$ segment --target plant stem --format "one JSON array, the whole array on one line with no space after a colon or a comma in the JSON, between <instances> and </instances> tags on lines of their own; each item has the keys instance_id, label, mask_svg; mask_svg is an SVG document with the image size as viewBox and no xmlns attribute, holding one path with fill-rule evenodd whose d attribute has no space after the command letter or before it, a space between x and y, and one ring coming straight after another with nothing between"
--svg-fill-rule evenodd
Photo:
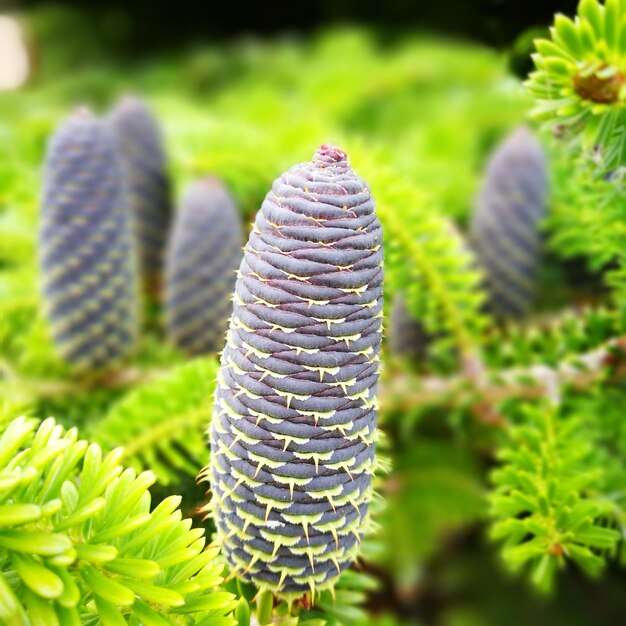
<instances>
[{"instance_id":1,"label":"plant stem","mask_svg":"<svg viewBox=\"0 0 626 626\"><path fill-rule=\"evenodd\" d=\"M553 367L541 364L523 368L514 368L478 377L461 374L447 378L432 376L420 379L407 373L390 377L382 383L379 391L382 411L402 411L432 405L444 406L468 404L492 406L508 398L517 397L526 398L549 397L555 401L561 386L569 386L583 390L598 381L612 369L618 378L626 378L626 335L607 341L598 348L569 359Z\"/></svg>"},{"instance_id":2,"label":"plant stem","mask_svg":"<svg viewBox=\"0 0 626 626\"><path fill-rule=\"evenodd\" d=\"M50 398L87 392L97 389L122 389L153 380L168 371L163 369L145 370L138 368L128 368L94 378L55 379L38 379L22 378L16 375L9 376L5 379L8 386L13 386L17 389L25 390L38 398Z\"/></svg>"}]
</instances>

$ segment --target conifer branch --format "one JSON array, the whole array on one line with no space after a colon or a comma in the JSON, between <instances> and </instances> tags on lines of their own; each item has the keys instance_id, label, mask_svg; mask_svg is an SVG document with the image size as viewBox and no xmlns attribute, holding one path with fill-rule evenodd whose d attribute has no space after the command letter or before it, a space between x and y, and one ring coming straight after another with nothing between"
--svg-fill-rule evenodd
<instances>
[{"instance_id":1,"label":"conifer branch","mask_svg":"<svg viewBox=\"0 0 626 626\"><path fill-rule=\"evenodd\" d=\"M95 376L86 376L64 379L46 379L24 378L11 371L4 364L0 364L0 380L19 389L24 389L31 393L38 398L50 398L87 392L96 388L113 390L131 388L138 384L146 383L167 373L163 368L145 369L130 366L117 371Z\"/></svg>"},{"instance_id":2,"label":"conifer branch","mask_svg":"<svg viewBox=\"0 0 626 626\"><path fill-rule=\"evenodd\" d=\"M477 404L490 406L508 398L527 398L548 397L564 385L583 390L598 381L611 369L619 377L626 377L626 335L613 339L592 350L566 360L554 367L541 364L520 368L513 368L492 374L488 372L475 377L471 372L447 378L432 376L421 379L406 374L389 377L383 382L380 392L383 411L401 411L429 405L448 405Z\"/></svg>"}]
</instances>

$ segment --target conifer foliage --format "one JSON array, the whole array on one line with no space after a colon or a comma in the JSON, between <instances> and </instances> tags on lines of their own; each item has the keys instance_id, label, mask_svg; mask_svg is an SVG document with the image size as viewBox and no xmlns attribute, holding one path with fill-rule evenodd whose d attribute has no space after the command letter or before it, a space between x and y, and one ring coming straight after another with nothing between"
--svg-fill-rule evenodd
<instances>
[{"instance_id":1,"label":"conifer foliage","mask_svg":"<svg viewBox=\"0 0 626 626\"><path fill-rule=\"evenodd\" d=\"M572 19L562 14L557 14L548 39L536 40L536 52L533 56L535 70L530 75L526 85L536 100L534 114L541 119L558 123L560 135L567 130L575 137L585 128L584 145L586 150L595 152L595 160L605 172L624 166L626 157L626 0L607 0L603 4L597 0L580 0L577 17Z\"/></svg>"},{"instance_id":2,"label":"conifer foliage","mask_svg":"<svg viewBox=\"0 0 626 626\"><path fill-rule=\"evenodd\" d=\"M492 532L493 537L504 541L504 558L514 571L527 567L534 583L546 592L554 586L556 574L568 561L572 561L589 574L597 576L606 564L605 555L614 551L621 534L615 529L606 527L606 522L616 509L611 499L596 496L602 492L607 473L607 459L598 454L598 445L585 421L565 410L544 403L540 406L524 407L525 422L511 430L511 445L501 452L503 467L494 472L495 492L491 495L492 511L496 519Z\"/></svg>"},{"instance_id":3,"label":"conifer foliage","mask_svg":"<svg viewBox=\"0 0 626 626\"><path fill-rule=\"evenodd\" d=\"M234 309L219 373L211 431L211 462L209 470L213 499L211 504L225 555L235 572L259 586L283 594L298 594L328 587L354 559L362 536L367 528L375 459L378 364L382 325L382 233L367 184L354 173L344 152L333 146L322 146L308 163L297 165L277 179L264 201L247 244L235 289Z\"/></svg>"},{"instance_id":4,"label":"conifer foliage","mask_svg":"<svg viewBox=\"0 0 626 626\"><path fill-rule=\"evenodd\" d=\"M113 143L104 125L85 110L79 110L59 128L50 141L45 168L45 186L41 211L40 240L40 257L44 301L54 340L60 355L77 369L87 371L110 369L126 356L134 346L137 329L137 302L133 239L124 196L124 181L115 153Z\"/></svg>"},{"instance_id":5,"label":"conifer foliage","mask_svg":"<svg viewBox=\"0 0 626 626\"><path fill-rule=\"evenodd\" d=\"M178 497L168 497L152 509L149 489L156 477L149 471L138 474L119 465L121 448L104 455L98 445L78 439L76 429L65 430L51 419L42 422L22 417L0 426L0 620L3 624L65 626L96 623L111 624L195 624L234 626L234 620L228 615L234 607L233 595L213 589L222 582L222 565L216 561L217 549L204 550L206 541L203 529L191 529L189 520L181 520Z\"/></svg>"},{"instance_id":6,"label":"conifer foliage","mask_svg":"<svg viewBox=\"0 0 626 626\"><path fill-rule=\"evenodd\" d=\"M229 193L217 179L205 178L192 184L185 193L180 208L175 217L167 253L165 298L168 335L174 344L187 353L199 354L221 350L231 307L231 296L236 278L235 273L242 256L243 235L239 214Z\"/></svg>"}]
</instances>

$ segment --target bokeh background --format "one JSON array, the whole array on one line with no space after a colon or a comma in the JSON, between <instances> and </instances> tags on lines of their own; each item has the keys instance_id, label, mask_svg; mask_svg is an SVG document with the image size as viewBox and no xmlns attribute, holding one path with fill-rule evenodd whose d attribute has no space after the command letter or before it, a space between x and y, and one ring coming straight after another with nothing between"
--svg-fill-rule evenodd
<instances>
[{"instance_id":1,"label":"bokeh background","mask_svg":"<svg viewBox=\"0 0 626 626\"><path fill-rule=\"evenodd\" d=\"M104 114L122 94L138 94L150 105L162 127L176 199L189 181L207 173L220 177L231 190L245 223L250 221L275 177L293 163L308 159L319 144L332 141L346 148L362 176L383 186L382 164L409 184L415 204L465 229L492 148L527 117L531 103L520 82L531 67L532 38L545 32L555 12L574 13L576 1L448 0L444 2L365 1L177 3L161 1L78 1L3 3L0 8L0 265L3 271L0 295L10 303L1 326L2 358L18 375L35 381L64 379L68 375L48 341L45 323L37 317L36 229L45 143L55 126L78 104ZM388 505L370 567L381 583L368 608L373 620L389 626L406 623L439 626L619 626L626 623L625 575L614 569L596 584L572 568L562 577L553 595L543 598L524 579L507 573L486 531L488 474L494 462L490 437L438 411L410 411L383 417L394 469L386 492ZM23 386L15 394L38 416L54 415L60 421L106 439L100 424L108 419L113 425L142 401L150 412L150 394L128 398L126 389L82 391L51 386L35 392ZM593 298L599 281L578 262L556 258L547 248L536 312L553 312L567 303ZM172 369L186 362L153 328L144 338L135 366ZM183 492L188 512L204 497L191 476L163 470L166 477L156 494ZM549 172L554 189L567 193L567 168L555 156ZM170 411L197 409L205 395L196 389ZM450 372L450 348L444 344L434 356L435 368ZM560 191L551 205L557 216Z\"/></svg>"}]
</instances>

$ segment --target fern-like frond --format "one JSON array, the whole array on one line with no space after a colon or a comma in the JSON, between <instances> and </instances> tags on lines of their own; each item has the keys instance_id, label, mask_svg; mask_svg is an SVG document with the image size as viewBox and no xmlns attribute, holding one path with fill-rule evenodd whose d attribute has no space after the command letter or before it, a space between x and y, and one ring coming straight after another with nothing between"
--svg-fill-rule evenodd
<instances>
[{"instance_id":1,"label":"fern-like frond","mask_svg":"<svg viewBox=\"0 0 626 626\"><path fill-rule=\"evenodd\" d=\"M168 374L134 389L113 406L103 420L96 425L92 432L92 437L107 449L123 446L122 460L139 471L149 468L154 471L161 485L179 481L181 473L195 476L208 461L208 448L204 434L210 420L212 396L217 372L217 364L213 358L200 358L175 368Z\"/></svg>"},{"instance_id":2,"label":"fern-like frond","mask_svg":"<svg viewBox=\"0 0 626 626\"><path fill-rule=\"evenodd\" d=\"M593 349L626 331L626 318L620 310L603 307L582 307L568 310L545 317L530 319L527 323L509 326L505 329L495 329L488 334L483 352L486 364L495 369L542 364L553 366L573 356Z\"/></svg>"},{"instance_id":3,"label":"fern-like frond","mask_svg":"<svg viewBox=\"0 0 626 626\"><path fill-rule=\"evenodd\" d=\"M570 560L590 575L597 576L605 565L606 553L613 553L621 534L603 525L603 520L614 508L610 500L600 496L603 479L603 468L595 463L594 444L582 419L544 403L540 406L528 406L523 412L523 422L511 430L511 442L499 453L503 466L493 473L494 491L490 497L494 522L491 537L504 543L503 556L507 565L514 571L527 568L534 584L541 590L548 591L553 587L556 573Z\"/></svg>"},{"instance_id":4,"label":"fern-like frond","mask_svg":"<svg viewBox=\"0 0 626 626\"><path fill-rule=\"evenodd\" d=\"M626 247L624 243L626 236L626 188L624 176L625 169L614 171L610 176L599 176L594 162L583 158L573 158L568 153L555 156L552 161L553 191L553 207L548 222L551 249L558 255L565 258L580 256L585 258L590 268L595 271L605 271L605 283L612 288L615 302L622 303L626 300ZM571 176L572 168L576 168L576 176Z\"/></svg>"}]
</instances>

